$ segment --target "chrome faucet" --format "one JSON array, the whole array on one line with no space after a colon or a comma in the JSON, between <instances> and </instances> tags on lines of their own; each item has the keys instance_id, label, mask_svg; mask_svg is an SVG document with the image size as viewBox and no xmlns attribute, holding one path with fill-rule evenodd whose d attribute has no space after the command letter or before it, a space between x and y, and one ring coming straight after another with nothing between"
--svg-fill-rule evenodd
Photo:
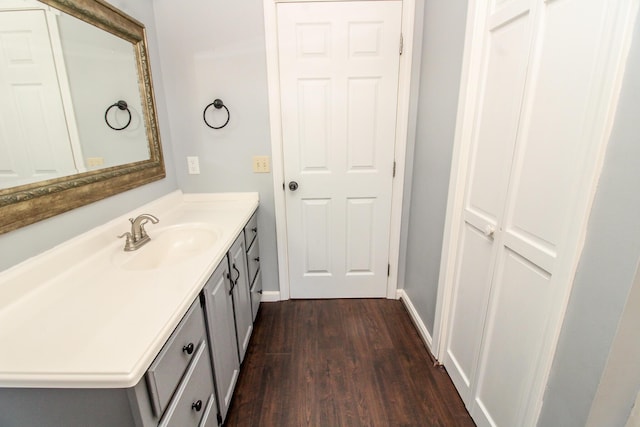
<instances>
[{"instance_id":1,"label":"chrome faucet","mask_svg":"<svg viewBox=\"0 0 640 427\"><path fill-rule=\"evenodd\" d=\"M126 243L125 241L124 251L135 251L148 242L150 239L144 227L145 224L150 221L154 224L158 223L159 219L150 214L142 214L135 218L129 218L131 225L131 231L118 236L118 238L126 237Z\"/></svg>"}]
</instances>

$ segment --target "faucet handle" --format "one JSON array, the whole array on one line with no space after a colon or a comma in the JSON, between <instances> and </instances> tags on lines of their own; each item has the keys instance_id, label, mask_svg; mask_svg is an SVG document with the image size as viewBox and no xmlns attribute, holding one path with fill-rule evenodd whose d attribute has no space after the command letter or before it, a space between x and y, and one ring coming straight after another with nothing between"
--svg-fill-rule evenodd
<instances>
[{"instance_id":1,"label":"faucet handle","mask_svg":"<svg viewBox=\"0 0 640 427\"><path fill-rule=\"evenodd\" d=\"M116 237L121 238L126 237L125 247L125 251L130 251L133 245L133 237L131 233L130 232L126 232Z\"/></svg>"}]
</instances>

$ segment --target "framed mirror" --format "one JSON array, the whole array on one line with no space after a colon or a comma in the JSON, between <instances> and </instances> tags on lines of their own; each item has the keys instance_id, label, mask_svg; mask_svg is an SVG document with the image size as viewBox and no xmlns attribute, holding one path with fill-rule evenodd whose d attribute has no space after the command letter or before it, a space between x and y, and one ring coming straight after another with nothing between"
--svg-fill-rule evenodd
<instances>
[{"instance_id":1,"label":"framed mirror","mask_svg":"<svg viewBox=\"0 0 640 427\"><path fill-rule=\"evenodd\" d=\"M3 100L0 115L0 233L4 233L84 205L165 177L165 170L159 134L144 25L102 0L4 0L0 6L0 96Z\"/></svg>"}]
</instances>

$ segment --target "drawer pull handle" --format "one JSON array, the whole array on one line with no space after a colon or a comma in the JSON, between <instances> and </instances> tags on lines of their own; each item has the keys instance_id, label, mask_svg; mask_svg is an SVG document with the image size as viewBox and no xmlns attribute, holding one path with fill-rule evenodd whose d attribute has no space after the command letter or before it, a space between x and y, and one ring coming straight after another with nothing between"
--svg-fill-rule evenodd
<instances>
[{"instance_id":1,"label":"drawer pull handle","mask_svg":"<svg viewBox=\"0 0 640 427\"><path fill-rule=\"evenodd\" d=\"M239 279L241 274L240 273L240 272L236 266L234 262L232 268L236 271L237 275L236 279L232 281L234 282L234 285L237 285Z\"/></svg>"},{"instance_id":2,"label":"drawer pull handle","mask_svg":"<svg viewBox=\"0 0 640 427\"><path fill-rule=\"evenodd\" d=\"M203 401L199 400L192 404L192 409L198 412L202 409L202 402Z\"/></svg>"},{"instance_id":3,"label":"drawer pull handle","mask_svg":"<svg viewBox=\"0 0 640 427\"><path fill-rule=\"evenodd\" d=\"M190 355L193 353L194 349L194 344L192 343L190 343L186 345L181 349L187 354Z\"/></svg>"}]
</instances>

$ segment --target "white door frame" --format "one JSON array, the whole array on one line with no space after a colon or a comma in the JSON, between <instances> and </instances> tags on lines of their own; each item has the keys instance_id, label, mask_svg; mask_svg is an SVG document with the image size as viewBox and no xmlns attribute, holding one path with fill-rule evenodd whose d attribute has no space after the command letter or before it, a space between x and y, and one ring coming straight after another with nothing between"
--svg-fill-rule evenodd
<instances>
[{"instance_id":1,"label":"white door frame","mask_svg":"<svg viewBox=\"0 0 640 427\"><path fill-rule=\"evenodd\" d=\"M286 300L290 298L290 286L286 221L285 193L283 188L284 178L283 147L281 123L281 111L278 54L277 23L277 3L320 1L363 1L361 0L263 0L264 11L269 104L272 157L272 166L276 227L277 253L280 289L279 296L269 300ZM397 286L400 245L402 204L408 129L415 9L415 0L402 0L402 16L403 52L400 58L395 148L396 173L392 185L393 189L390 228L389 255L390 270L387 285L387 299L397 299Z\"/></svg>"},{"instance_id":2,"label":"white door frame","mask_svg":"<svg viewBox=\"0 0 640 427\"><path fill-rule=\"evenodd\" d=\"M478 88L481 71L487 22L486 11L491 0L469 0L468 7L461 82L459 96L444 234L439 276L432 349L437 360L443 360L446 350L454 296L455 273L462 220L468 163L471 152L472 135L478 102ZM603 125L596 129L592 141L596 160L587 171L590 178L581 183L583 197L577 201L582 213L576 220L580 225L578 234L569 238L575 242L572 264L564 267L562 275L569 279L569 283L563 291L559 310L554 313L549 330L551 345L542 348L544 352L537 372L542 374L535 382L537 393L536 407L528 409L529 421L537 419L542 405L542 394L549 375L575 275L586 236L589 214L591 210L603 164L607 145L612 129L625 70L625 66L633 34L633 28L640 0L628 0L626 10L618 10L615 17L621 48L612 54L602 66L608 71L613 70L614 77L603 90L610 97L602 97L602 106L597 110L607 114Z\"/></svg>"}]
</instances>

